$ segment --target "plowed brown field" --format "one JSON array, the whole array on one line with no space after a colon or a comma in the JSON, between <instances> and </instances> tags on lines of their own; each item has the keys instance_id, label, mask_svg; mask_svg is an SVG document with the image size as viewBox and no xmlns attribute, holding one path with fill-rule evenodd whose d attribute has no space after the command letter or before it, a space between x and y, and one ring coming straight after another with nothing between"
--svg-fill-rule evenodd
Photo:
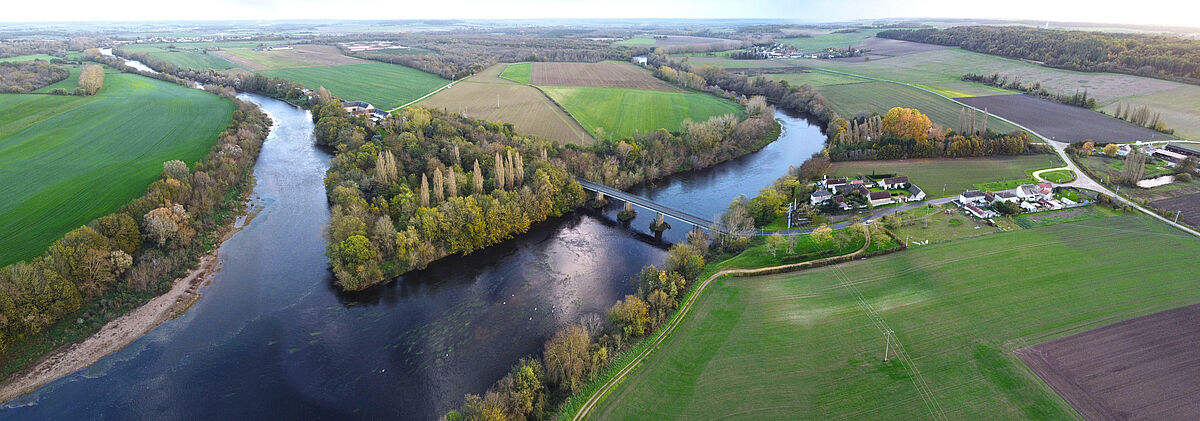
<instances>
[{"instance_id":1,"label":"plowed brown field","mask_svg":"<svg viewBox=\"0 0 1200 421\"><path fill-rule=\"evenodd\" d=\"M1200 353L1195 350L1200 338L1200 303L1140 317L1036 345L1017 351L1018 357L1088 420L1152 419L1157 420L1193 420L1200 411Z\"/></svg>"}]
</instances>

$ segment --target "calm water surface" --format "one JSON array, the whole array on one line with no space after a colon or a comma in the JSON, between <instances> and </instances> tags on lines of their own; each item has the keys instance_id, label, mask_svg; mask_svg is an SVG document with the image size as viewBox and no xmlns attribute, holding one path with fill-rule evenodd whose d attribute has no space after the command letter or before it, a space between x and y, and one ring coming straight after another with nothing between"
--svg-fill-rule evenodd
<instances>
[{"instance_id":1,"label":"calm water surface","mask_svg":"<svg viewBox=\"0 0 1200 421\"><path fill-rule=\"evenodd\" d=\"M433 419L461 403L463 393L482 393L521 357L534 354L556 329L592 312L604 312L616 299L635 290L629 280L643 265L662 263L668 244L681 240L688 229L679 222L658 240L647 229L654 216L645 211L627 225L614 222L619 204L542 223L516 239L469 256L444 259L417 273L364 293L342 294L333 289L325 258L322 231L330 217L322 183L330 156L312 145L312 124L306 111L254 94L241 96L261 105L277 122L257 162L254 204L264 209L249 225L221 247L222 269L202 291L203 297L183 316L164 323L123 350L105 358L94 365L0 406L0 419ZM750 196L822 147L821 130L802 119L779 114L785 135L761 151L705 171L682 175L637 189L637 193L701 216L714 216L739 194Z\"/></svg>"}]
</instances>

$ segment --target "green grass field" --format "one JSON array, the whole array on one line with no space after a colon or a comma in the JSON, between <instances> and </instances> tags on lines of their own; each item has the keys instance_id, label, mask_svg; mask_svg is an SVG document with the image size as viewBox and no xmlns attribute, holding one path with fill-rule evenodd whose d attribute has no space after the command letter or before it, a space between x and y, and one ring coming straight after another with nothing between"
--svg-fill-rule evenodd
<instances>
[{"instance_id":1,"label":"green grass field","mask_svg":"<svg viewBox=\"0 0 1200 421\"><path fill-rule=\"evenodd\" d=\"M648 35L637 35L629 39L615 42L614 41L614 45L635 46L647 46L652 45L656 43L655 37Z\"/></svg>"},{"instance_id":2,"label":"green grass field","mask_svg":"<svg viewBox=\"0 0 1200 421\"><path fill-rule=\"evenodd\" d=\"M233 104L209 93L135 75L110 73L106 75L102 92L92 97L6 94L0 95L0 198L0 248L0 266L39 255L54 241L68 231L115 210L132 199L140 196L161 171L163 161L178 159L190 163L203 157L232 118Z\"/></svg>"},{"instance_id":3,"label":"green grass field","mask_svg":"<svg viewBox=\"0 0 1200 421\"><path fill-rule=\"evenodd\" d=\"M689 319L596 408L596 419L921 419L1076 419L1080 416L1019 361L1011 350L1131 318L1200 301L1200 283L1191 267L1178 262L1200 259L1200 241L1148 217L1135 214L1096 218L922 246L886 256L797 273L716 281L699 299ZM889 362L883 363L886 329L894 331ZM1095 251L1119 249L1130 260Z\"/></svg>"},{"instance_id":4,"label":"green grass field","mask_svg":"<svg viewBox=\"0 0 1200 421\"><path fill-rule=\"evenodd\" d=\"M815 88L825 96L835 111L841 116L852 117L863 111L884 114L893 107L915 108L928 115L933 122L947 128L957 129L960 113L964 107L934 94L911 87L887 82L856 83L818 86ZM1017 130L1016 126L995 118L989 118L988 128L996 132L1006 133Z\"/></svg>"},{"instance_id":5,"label":"green grass field","mask_svg":"<svg viewBox=\"0 0 1200 421\"><path fill-rule=\"evenodd\" d=\"M856 77L838 74L816 71L808 71L806 72L767 74L765 76L771 79L785 81L794 86L798 86L806 84L814 87L869 82L871 80Z\"/></svg>"},{"instance_id":6,"label":"green grass field","mask_svg":"<svg viewBox=\"0 0 1200 421\"><path fill-rule=\"evenodd\" d=\"M1053 171L1048 171L1040 174L1040 177L1052 183L1068 183L1075 180L1076 176L1074 172L1070 170L1057 170Z\"/></svg>"},{"instance_id":7,"label":"green grass field","mask_svg":"<svg viewBox=\"0 0 1200 421\"><path fill-rule=\"evenodd\" d=\"M178 67L199 70L223 70L237 67L233 63L213 53L204 51L205 45L197 43L198 44L138 44L122 46L122 50L132 52L149 54L152 58L164 61Z\"/></svg>"},{"instance_id":8,"label":"green grass field","mask_svg":"<svg viewBox=\"0 0 1200 421\"><path fill-rule=\"evenodd\" d=\"M359 100L366 101L381 109L391 109L412 101L437 89L450 82L435 75L399 65L377 62L335 66L278 69L259 72L269 76L285 78L299 83L314 90L323 85L334 95L346 100Z\"/></svg>"},{"instance_id":9,"label":"green grass field","mask_svg":"<svg viewBox=\"0 0 1200 421\"><path fill-rule=\"evenodd\" d=\"M47 93L59 88L65 89L66 91L71 92L78 87L78 80L81 70L80 66L65 66L70 72L68 78L34 91L36 93Z\"/></svg>"},{"instance_id":10,"label":"green grass field","mask_svg":"<svg viewBox=\"0 0 1200 421\"><path fill-rule=\"evenodd\" d=\"M957 195L980 184L987 183L1027 179L1034 170L1059 167L1064 164L1055 155L1045 154L1010 157L969 158L957 159L922 159L879 161L855 161L834 163L830 171L830 176L845 177L849 176L891 173L908 176L912 182L920 187L932 198Z\"/></svg>"},{"instance_id":11,"label":"green grass field","mask_svg":"<svg viewBox=\"0 0 1200 421\"><path fill-rule=\"evenodd\" d=\"M0 58L0 62L10 62L29 61L38 59L42 60L49 61L53 59L60 58L54 56L43 54L35 54L31 55L16 56L5 58Z\"/></svg>"},{"instance_id":12,"label":"green grass field","mask_svg":"<svg viewBox=\"0 0 1200 421\"><path fill-rule=\"evenodd\" d=\"M551 98L565 109L568 113L593 134L602 127L606 137L617 138L630 136L637 132L649 132L662 128L672 131L679 131L683 120L704 121L713 116L727 114L744 115L744 110L736 103L704 93L687 92L687 93L600 87L565 87L556 86L540 88Z\"/></svg>"},{"instance_id":13,"label":"green grass field","mask_svg":"<svg viewBox=\"0 0 1200 421\"><path fill-rule=\"evenodd\" d=\"M872 37L883 29L861 29L852 33L831 33L816 35L809 37L790 38L778 39L777 41L784 44L793 46L805 53L809 53L822 50L829 47L835 47L844 49L852 45L858 45L868 38Z\"/></svg>"},{"instance_id":14,"label":"green grass field","mask_svg":"<svg viewBox=\"0 0 1200 421\"><path fill-rule=\"evenodd\" d=\"M529 85L531 80L532 63L515 63L507 65L500 75L503 78L514 82Z\"/></svg>"}]
</instances>

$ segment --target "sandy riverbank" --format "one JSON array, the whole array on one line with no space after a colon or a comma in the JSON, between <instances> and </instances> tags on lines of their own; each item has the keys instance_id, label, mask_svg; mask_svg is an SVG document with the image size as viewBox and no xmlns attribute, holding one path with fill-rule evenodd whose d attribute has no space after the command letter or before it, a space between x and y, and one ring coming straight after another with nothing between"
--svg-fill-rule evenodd
<instances>
[{"instance_id":1,"label":"sandy riverbank","mask_svg":"<svg viewBox=\"0 0 1200 421\"><path fill-rule=\"evenodd\" d=\"M63 347L45 356L35 365L14 375L0 386L0 402L5 402L30 392L41 386L89 366L102 358L123 348L158 325L183 313L200 295L198 289L219 270L220 263L215 250L201 258L198 265L182 278L176 279L171 289L166 293L152 299L147 303L108 323L97 332L82 342Z\"/></svg>"}]
</instances>

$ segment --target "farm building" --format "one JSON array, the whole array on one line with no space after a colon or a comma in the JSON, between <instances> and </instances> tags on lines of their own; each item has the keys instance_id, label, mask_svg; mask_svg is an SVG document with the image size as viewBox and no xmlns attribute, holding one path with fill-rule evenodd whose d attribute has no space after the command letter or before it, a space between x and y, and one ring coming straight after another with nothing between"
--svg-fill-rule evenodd
<instances>
[{"instance_id":1,"label":"farm building","mask_svg":"<svg viewBox=\"0 0 1200 421\"><path fill-rule=\"evenodd\" d=\"M378 122L383 120L387 118L390 114L389 112L382 110L378 109L374 109L370 111L370 118L374 121Z\"/></svg>"},{"instance_id":2,"label":"farm building","mask_svg":"<svg viewBox=\"0 0 1200 421\"><path fill-rule=\"evenodd\" d=\"M902 189L908 187L909 181L908 176L897 176L883 179L879 184L880 187L887 189Z\"/></svg>"},{"instance_id":3,"label":"farm building","mask_svg":"<svg viewBox=\"0 0 1200 421\"><path fill-rule=\"evenodd\" d=\"M1175 153L1184 155L1200 157L1200 145L1194 144L1169 144L1165 146L1165 150Z\"/></svg>"},{"instance_id":4,"label":"farm building","mask_svg":"<svg viewBox=\"0 0 1200 421\"><path fill-rule=\"evenodd\" d=\"M363 111L370 112L376 108L372 105L363 101L348 101L342 103L344 109L348 112L353 114L357 111Z\"/></svg>"},{"instance_id":5,"label":"farm building","mask_svg":"<svg viewBox=\"0 0 1200 421\"><path fill-rule=\"evenodd\" d=\"M990 218L996 216L996 213L992 211L979 208L976 204L972 203L965 203L964 208L966 211L977 218L983 219Z\"/></svg>"},{"instance_id":6,"label":"farm building","mask_svg":"<svg viewBox=\"0 0 1200 421\"><path fill-rule=\"evenodd\" d=\"M995 200L1006 202L1016 202L1020 200L1014 192L1010 191L1003 191L995 193Z\"/></svg>"},{"instance_id":7,"label":"farm building","mask_svg":"<svg viewBox=\"0 0 1200 421\"><path fill-rule=\"evenodd\" d=\"M1167 149L1156 149L1152 155L1158 158L1162 159L1171 163L1176 163L1181 162L1187 159L1188 155L1181 153L1174 152Z\"/></svg>"}]
</instances>

